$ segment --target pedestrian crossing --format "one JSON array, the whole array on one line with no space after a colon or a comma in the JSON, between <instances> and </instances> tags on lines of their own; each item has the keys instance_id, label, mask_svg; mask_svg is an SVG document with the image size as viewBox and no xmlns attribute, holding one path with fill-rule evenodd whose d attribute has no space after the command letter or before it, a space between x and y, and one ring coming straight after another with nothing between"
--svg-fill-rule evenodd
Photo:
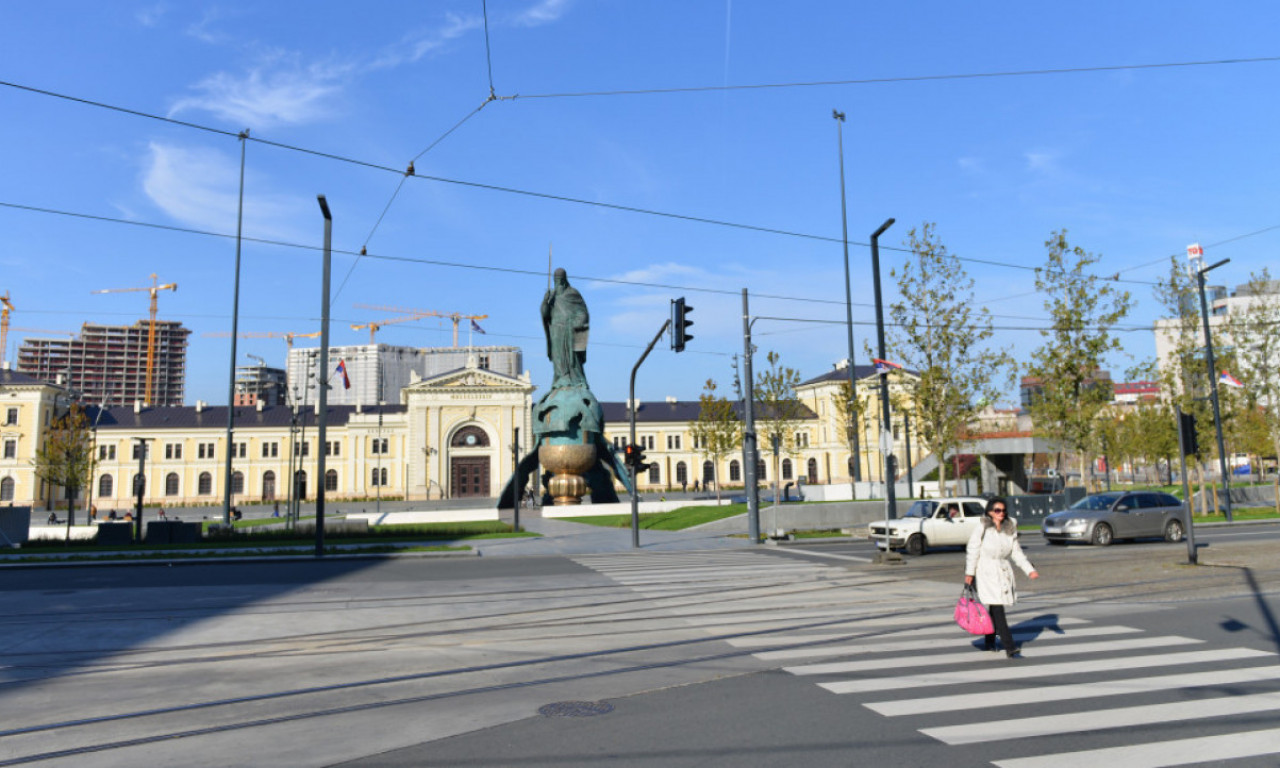
<instances>
[{"instance_id":1,"label":"pedestrian crossing","mask_svg":"<svg viewBox=\"0 0 1280 768\"><path fill-rule=\"evenodd\" d=\"M575 560L650 596L712 594L726 588L751 593L751 617L714 612L703 628L724 635L727 642L752 656L891 721L900 722L936 743L965 750L963 765L974 756L1000 768L1062 768L1101 763L1111 768L1153 768L1234 761L1280 766L1280 727L1257 727L1280 722L1280 659L1273 650L1213 646L1191 635L1153 633L1133 626L1059 615L1010 615L1017 642L1026 644L1025 659L1010 663L1002 653L985 653L949 620L956 587L886 578L882 572L856 572L821 562L805 563L761 553L731 552L635 556L590 556ZM885 601L871 601L862 586L874 586L875 594L895 594L896 613L888 613ZM803 584L824 585L830 590L797 599L792 589ZM703 616L693 604L685 614Z\"/></svg>"}]
</instances>

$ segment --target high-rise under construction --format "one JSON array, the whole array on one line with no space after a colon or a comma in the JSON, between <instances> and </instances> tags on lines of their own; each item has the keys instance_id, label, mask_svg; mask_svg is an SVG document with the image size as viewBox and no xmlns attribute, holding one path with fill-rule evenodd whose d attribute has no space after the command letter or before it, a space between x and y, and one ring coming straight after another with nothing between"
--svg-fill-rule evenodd
<instances>
[{"instance_id":1,"label":"high-rise under construction","mask_svg":"<svg viewBox=\"0 0 1280 768\"><path fill-rule=\"evenodd\" d=\"M67 387L89 402L120 406L142 401L155 406L183 405L185 381L187 343L190 331L179 322L156 320L154 348L151 352L151 392L147 395L149 331L149 320L141 320L131 326L114 326L85 323L77 337L27 337L18 350L17 370L30 376Z\"/></svg>"}]
</instances>

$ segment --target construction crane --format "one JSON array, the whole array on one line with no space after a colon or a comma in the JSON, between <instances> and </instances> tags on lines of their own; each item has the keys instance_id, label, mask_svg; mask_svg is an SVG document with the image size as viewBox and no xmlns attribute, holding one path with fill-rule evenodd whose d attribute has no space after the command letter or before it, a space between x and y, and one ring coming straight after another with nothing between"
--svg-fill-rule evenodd
<instances>
[{"instance_id":1,"label":"construction crane","mask_svg":"<svg viewBox=\"0 0 1280 768\"><path fill-rule=\"evenodd\" d=\"M393 318L381 321L359 324L354 324L350 326L353 330L360 330L368 328L370 332L370 344L376 343L376 332L384 326L404 322L420 319L426 315L409 315L407 316Z\"/></svg>"},{"instance_id":2,"label":"construction crane","mask_svg":"<svg viewBox=\"0 0 1280 768\"><path fill-rule=\"evenodd\" d=\"M310 333L272 332L242 332L237 334L237 338L281 338L285 339L288 348L292 350L294 338L315 338L321 336L322 332L317 331ZM221 332L207 332L203 334L204 337L213 338L231 338L231 332L219 331Z\"/></svg>"},{"instance_id":3,"label":"construction crane","mask_svg":"<svg viewBox=\"0 0 1280 768\"><path fill-rule=\"evenodd\" d=\"M473 322L487 318L488 314L471 315L454 312L444 312L387 306L380 306L360 304L355 304L355 308L387 312L398 314L411 315L408 319L420 319L426 317L434 317L451 319L453 326L453 347L458 348L458 328L461 320L466 319Z\"/></svg>"},{"instance_id":4,"label":"construction crane","mask_svg":"<svg viewBox=\"0 0 1280 768\"><path fill-rule=\"evenodd\" d=\"M4 363L4 358L7 348L7 337L9 329L10 317L10 313L14 308L10 300L9 292L6 290L3 296L0 296L0 326L0 365Z\"/></svg>"},{"instance_id":5,"label":"construction crane","mask_svg":"<svg viewBox=\"0 0 1280 768\"><path fill-rule=\"evenodd\" d=\"M158 304L157 297L159 291L166 290L176 291L178 287L177 283L157 284L157 274L153 273L150 275L152 282L152 286L109 289L101 289L90 293L98 294L147 291L150 296L150 320L148 338L145 388L144 395L144 405L151 405L155 351L156 321Z\"/></svg>"},{"instance_id":6,"label":"construction crane","mask_svg":"<svg viewBox=\"0 0 1280 768\"><path fill-rule=\"evenodd\" d=\"M265 359L260 356L246 352L246 356L251 359L257 361L258 367L266 367Z\"/></svg>"}]
</instances>

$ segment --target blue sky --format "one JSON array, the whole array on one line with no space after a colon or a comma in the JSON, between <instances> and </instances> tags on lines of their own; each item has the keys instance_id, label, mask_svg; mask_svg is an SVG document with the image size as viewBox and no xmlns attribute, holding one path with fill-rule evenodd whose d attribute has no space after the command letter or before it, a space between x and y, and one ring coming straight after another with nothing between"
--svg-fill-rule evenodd
<instances>
[{"instance_id":1,"label":"blue sky","mask_svg":"<svg viewBox=\"0 0 1280 768\"><path fill-rule=\"evenodd\" d=\"M1280 56L1280 3L1244 2L907 3L551 0L490 0L492 102L481 0L352 4L321 2L51 2L8 7L0 32L0 81L69 95L380 166L446 179L813 235L796 237L605 208L423 178L405 179L395 173L257 142L247 143L245 236L308 247L245 242L243 249L240 331L307 332L318 329L322 222L314 196L327 195L334 221L332 344L366 343L368 334L348 326L390 316L354 304L389 305L489 316L476 343L522 345L536 385L550 382L538 315L550 245L593 312L588 378L601 399L625 399L630 370L680 294L694 307L694 342L679 356L661 342L637 376L640 399L695 398L709 377L730 388L732 354L742 352L740 289L752 291L752 315L844 320L844 281L835 108L842 112L856 322L874 320L867 236L888 216L898 219L881 244L900 247L909 228L931 220L948 249L962 257L1032 267L1042 263L1048 234L1064 227L1072 243L1103 256L1097 272L1154 282L1191 241L1205 243L1208 261L1230 258L1217 280L1233 286L1276 259L1280 241L1280 226L1276 189L1280 62L742 90L545 98L546 94L915 77ZM32 212L19 205L234 235L240 143L232 137L4 87L0 89L0 254L16 327L74 331L83 322L127 323L147 316L145 293L93 295L95 289L146 285L152 272L180 289L160 296L160 315L191 327L187 400L225 401L230 340L204 335L230 329L234 240ZM760 320L755 341L810 378L846 356L844 327ZM1036 326L1046 314L1029 270L969 262L978 298L1007 326ZM387 326L377 338L393 345L448 346L451 325L431 320ZM1152 334L1133 331L1115 371L1154 354ZM283 340L240 340L239 364L251 353L282 364ZM1133 283L1135 326L1160 316L1149 285ZM1009 329L999 337L1025 363L1039 336ZM882 250L886 293L897 296L887 271L902 254ZM859 363L873 328L859 325ZM26 333L13 330L6 358Z\"/></svg>"}]
</instances>

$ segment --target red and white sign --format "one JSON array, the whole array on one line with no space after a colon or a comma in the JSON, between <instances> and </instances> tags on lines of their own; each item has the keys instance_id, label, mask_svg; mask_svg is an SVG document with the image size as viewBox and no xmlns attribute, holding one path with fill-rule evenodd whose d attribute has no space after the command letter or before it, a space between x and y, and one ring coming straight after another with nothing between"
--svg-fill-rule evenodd
<instances>
[{"instance_id":1,"label":"red and white sign","mask_svg":"<svg viewBox=\"0 0 1280 768\"><path fill-rule=\"evenodd\" d=\"M1194 258L1203 257L1204 252L1202 246L1198 243L1194 243L1186 247L1188 258Z\"/></svg>"}]
</instances>

